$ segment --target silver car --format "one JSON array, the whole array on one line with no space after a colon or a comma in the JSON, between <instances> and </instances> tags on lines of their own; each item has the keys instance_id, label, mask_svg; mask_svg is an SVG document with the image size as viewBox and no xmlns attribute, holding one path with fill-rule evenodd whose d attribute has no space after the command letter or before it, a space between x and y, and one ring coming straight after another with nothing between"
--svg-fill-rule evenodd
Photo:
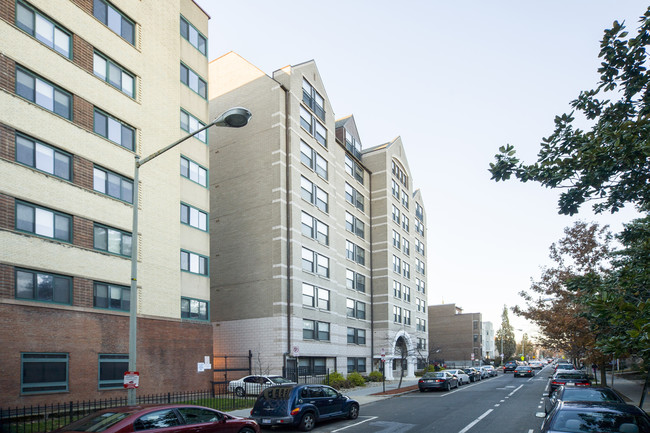
<instances>
[{"instance_id":1,"label":"silver car","mask_svg":"<svg viewBox=\"0 0 650 433\"><path fill-rule=\"evenodd\" d=\"M228 384L228 391L233 392L238 396L242 397L246 395L258 395L262 391L267 388L274 385L295 384L295 383L281 376L273 375L250 375L237 380L230 381Z\"/></svg>"},{"instance_id":2,"label":"silver car","mask_svg":"<svg viewBox=\"0 0 650 433\"><path fill-rule=\"evenodd\" d=\"M446 371L453 375L457 377L459 385L468 384L470 383L470 378L468 374L464 371L460 369L448 369L444 371Z\"/></svg>"}]
</instances>

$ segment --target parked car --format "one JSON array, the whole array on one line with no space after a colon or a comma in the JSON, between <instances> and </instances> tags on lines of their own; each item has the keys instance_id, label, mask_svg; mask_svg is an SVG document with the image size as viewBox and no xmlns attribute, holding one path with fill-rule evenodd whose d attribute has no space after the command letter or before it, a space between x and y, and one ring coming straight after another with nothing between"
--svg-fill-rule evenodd
<instances>
[{"instance_id":1,"label":"parked car","mask_svg":"<svg viewBox=\"0 0 650 433\"><path fill-rule=\"evenodd\" d=\"M447 371L443 370L438 372L427 372L418 380L418 388L421 393L428 390L440 389L449 391L453 388L457 388L459 385L458 379Z\"/></svg>"},{"instance_id":2,"label":"parked car","mask_svg":"<svg viewBox=\"0 0 650 433\"><path fill-rule=\"evenodd\" d=\"M447 370L444 371L446 371L457 377L459 386L460 385L467 384L471 381L469 376L464 370L460 369L451 369Z\"/></svg>"},{"instance_id":3,"label":"parked car","mask_svg":"<svg viewBox=\"0 0 650 433\"><path fill-rule=\"evenodd\" d=\"M541 433L568 432L588 432L611 433L617 432L626 433L650 433L650 417L642 410L635 406L622 403L604 402L559 402L546 417L542 425Z\"/></svg>"},{"instance_id":4,"label":"parked car","mask_svg":"<svg viewBox=\"0 0 650 433\"><path fill-rule=\"evenodd\" d=\"M515 368L514 373L514 377L525 377L523 376L534 377L535 373L532 367L520 365Z\"/></svg>"},{"instance_id":5,"label":"parked car","mask_svg":"<svg viewBox=\"0 0 650 433\"><path fill-rule=\"evenodd\" d=\"M356 419L359 414L359 403L326 385L287 384L268 387L260 393L251 411L251 418L264 427L283 425L297 426L301 431L311 431L317 422L327 419L346 417L350 419Z\"/></svg>"},{"instance_id":6,"label":"parked car","mask_svg":"<svg viewBox=\"0 0 650 433\"><path fill-rule=\"evenodd\" d=\"M564 385L568 387L579 387L590 386L591 384L590 380L587 376L583 371L573 370L569 371L565 370L561 370L554 374L550 382L549 395L550 397L554 390L561 385Z\"/></svg>"},{"instance_id":7,"label":"parked car","mask_svg":"<svg viewBox=\"0 0 650 433\"><path fill-rule=\"evenodd\" d=\"M533 368L533 369L540 370L544 367L544 364L540 361L530 361L529 364L529 366Z\"/></svg>"},{"instance_id":8,"label":"parked car","mask_svg":"<svg viewBox=\"0 0 650 433\"><path fill-rule=\"evenodd\" d=\"M545 398L545 413L549 413L556 404L561 401L601 401L625 403L624 399L615 391L613 389L605 387L568 387L561 385L554 390L550 397Z\"/></svg>"},{"instance_id":9,"label":"parked car","mask_svg":"<svg viewBox=\"0 0 650 433\"><path fill-rule=\"evenodd\" d=\"M474 382L482 380L481 379L481 374L476 368L472 367L467 367L462 369L467 373L470 378L470 382Z\"/></svg>"},{"instance_id":10,"label":"parked car","mask_svg":"<svg viewBox=\"0 0 650 433\"><path fill-rule=\"evenodd\" d=\"M575 369L573 365L569 363L559 363L555 365L555 372L557 372L560 370L573 370Z\"/></svg>"},{"instance_id":11,"label":"parked car","mask_svg":"<svg viewBox=\"0 0 650 433\"><path fill-rule=\"evenodd\" d=\"M507 361L504 365L504 373L510 371L514 371L518 365L516 361Z\"/></svg>"},{"instance_id":12,"label":"parked car","mask_svg":"<svg viewBox=\"0 0 650 433\"><path fill-rule=\"evenodd\" d=\"M244 396L248 394L257 395L263 390L273 385L290 384L295 383L281 376L272 375L268 376L260 375L250 375L237 380L230 381L228 385L228 391L233 392L238 396Z\"/></svg>"},{"instance_id":13,"label":"parked car","mask_svg":"<svg viewBox=\"0 0 650 433\"><path fill-rule=\"evenodd\" d=\"M484 365L479 367L481 370L485 372L485 377L493 377L497 375L497 373L493 366L491 365Z\"/></svg>"},{"instance_id":14,"label":"parked car","mask_svg":"<svg viewBox=\"0 0 650 433\"><path fill-rule=\"evenodd\" d=\"M128 406L105 409L91 414L55 431L59 433L68 432L82 432L127 433L149 429L163 430L167 433L216 433L220 432L259 433L260 429L257 423L249 419L232 416L213 409L199 406L178 404L168 404L166 405L144 405Z\"/></svg>"}]
</instances>

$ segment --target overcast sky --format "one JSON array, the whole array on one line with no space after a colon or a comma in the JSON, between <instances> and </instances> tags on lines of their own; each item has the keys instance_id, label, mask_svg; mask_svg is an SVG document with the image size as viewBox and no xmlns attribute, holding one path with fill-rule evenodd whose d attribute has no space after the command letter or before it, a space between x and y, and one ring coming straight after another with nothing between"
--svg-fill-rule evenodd
<instances>
[{"instance_id":1,"label":"overcast sky","mask_svg":"<svg viewBox=\"0 0 650 433\"><path fill-rule=\"evenodd\" d=\"M481 312L485 321L492 321L495 329L500 328L502 307L522 304L518 292L529 288L531 279L539 279L541 267L549 264L548 247L563 236L563 229L578 219L609 224L615 232L637 215L630 208L613 215L593 215L587 205L576 218L557 214L558 191L542 189L537 184L491 181L488 167L500 145L513 144L525 162L534 162L542 138L552 134L554 116L570 111L569 101L596 85L600 39L614 20L625 21L632 34L649 3L640 0L438 1L337 0L333 1L289 0L195 0L210 16L209 61L233 50L269 75L285 66L315 60L337 119L353 113L365 149L402 136L415 187L421 189L427 216L427 266L429 304L454 303L468 313ZM509 312L511 324L530 333L535 328Z\"/></svg>"}]
</instances>

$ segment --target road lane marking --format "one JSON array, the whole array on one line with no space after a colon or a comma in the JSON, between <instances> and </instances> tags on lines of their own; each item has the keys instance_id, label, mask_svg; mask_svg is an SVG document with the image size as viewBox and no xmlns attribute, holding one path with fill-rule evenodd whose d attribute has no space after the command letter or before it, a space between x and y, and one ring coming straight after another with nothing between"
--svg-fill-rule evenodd
<instances>
[{"instance_id":1,"label":"road lane marking","mask_svg":"<svg viewBox=\"0 0 650 433\"><path fill-rule=\"evenodd\" d=\"M523 384L521 385L511 392L508 396L509 397L511 396L516 392L523 387Z\"/></svg>"},{"instance_id":2,"label":"road lane marking","mask_svg":"<svg viewBox=\"0 0 650 433\"><path fill-rule=\"evenodd\" d=\"M533 433L534 431L535 430L531 429L527 432L529 433Z\"/></svg>"},{"instance_id":3,"label":"road lane marking","mask_svg":"<svg viewBox=\"0 0 650 433\"><path fill-rule=\"evenodd\" d=\"M473 421L458 433L465 433L468 431L475 425L488 415L494 410L490 409L484 413L475 420Z\"/></svg>"},{"instance_id":4,"label":"road lane marking","mask_svg":"<svg viewBox=\"0 0 650 433\"><path fill-rule=\"evenodd\" d=\"M501 405L497 403L498 404L493 405L496 407L499 407Z\"/></svg>"},{"instance_id":5,"label":"road lane marking","mask_svg":"<svg viewBox=\"0 0 650 433\"><path fill-rule=\"evenodd\" d=\"M375 416L348 426L340 428L336 430L333 430L332 433L342 431L351 427L353 427L373 420L378 418L379 417Z\"/></svg>"}]
</instances>

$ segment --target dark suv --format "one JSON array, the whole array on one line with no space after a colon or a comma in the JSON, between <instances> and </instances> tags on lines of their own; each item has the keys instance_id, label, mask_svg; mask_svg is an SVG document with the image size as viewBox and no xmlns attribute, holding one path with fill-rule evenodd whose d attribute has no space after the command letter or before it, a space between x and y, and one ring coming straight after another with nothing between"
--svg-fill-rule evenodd
<instances>
[{"instance_id":1,"label":"dark suv","mask_svg":"<svg viewBox=\"0 0 650 433\"><path fill-rule=\"evenodd\" d=\"M289 425L296 426L302 431L309 431L314 427L315 423L321 420L342 417L350 419L357 419L359 412L359 403L340 393L336 390L326 385L304 385L288 384L269 387L263 391L258 397L251 412L250 418L254 419L260 426L264 427L282 425Z\"/></svg>"},{"instance_id":2,"label":"dark suv","mask_svg":"<svg viewBox=\"0 0 650 433\"><path fill-rule=\"evenodd\" d=\"M513 371L516 369L517 365L516 361L507 361L504 366L504 373L509 371Z\"/></svg>"}]
</instances>

